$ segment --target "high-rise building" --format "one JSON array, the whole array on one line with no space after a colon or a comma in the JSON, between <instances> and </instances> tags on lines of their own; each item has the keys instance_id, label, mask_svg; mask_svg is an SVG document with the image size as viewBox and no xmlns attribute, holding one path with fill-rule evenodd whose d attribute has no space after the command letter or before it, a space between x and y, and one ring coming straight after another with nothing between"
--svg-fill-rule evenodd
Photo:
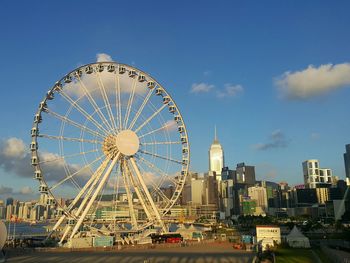
<instances>
[{"instance_id":1,"label":"high-rise building","mask_svg":"<svg viewBox=\"0 0 350 263\"><path fill-rule=\"evenodd\" d=\"M318 202L317 193L315 188L309 188L307 189L294 189L293 193L294 205L298 207L312 206L313 204L317 204Z\"/></svg>"},{"instance_id":2,"label":"high-rise building","mask_svg":"<svg viewBox=\"0 0 350 263\"><path fill-rule=\"evenodd\" d=\"M328 168L321 168L319 169L320 175L320 183L332 184L332 170Z\"/></svg>"},{"instance_id":3,"label":"high-rise building","mask_svg":"<svg viewBox=\"0 0 350 263\"><path fill-rule=\"evenodd\" d=\"M304 179L304 183L306 188L331 187L332 183L332 170L328 168L320 168L319 161L315 159L309 159L311 160L307 160L302 163Z\"/></svg>"},{"instance_id":4,"label":"high-rise building","mask_svg":"<svg viewBox=\"0 0 350 263\"><path fill-rule=\"evenodd\" d=\"M218 206L219 192L218 193L219 189L220 182L218 182L217 176L214 171L210 171L204 175L205 181L206 194L205 192L206 200L206 204L212 204Z\"/></svg>"},{"instance_id":5,"label":"high-rise building","mask_svg":"<svg viewBox=\"0 0 350 263\"><path fill-rule=\"evenodd\" d=\"M191 200L193 204L196 204L201 205L205 203L205 182L203 178L199 179L195 179L191 181Z\"/></svg>"},{"instance_id":6,"label":"high-rise building","mask_svg":"<svg viewBox=\"0 0 350 263\"><path fill-rule=\"evenodd\" d=\"M236 169L236 174L235 183L244 184L248 184L246 185L251 186L255 185L256 181L255 180L255 167L253 166L248 166L244 164L246 163L238 163Z\"/></svg>"},{"instance_id":7,"label":"high-rise building","mask_svg":"<svg viewBox=\"0 0 350 263\"><path fill-rule=\"evenodd\" d=\"M320 181L319 174L319 161L315 159L311 159L313 160L307 160L302 163L303 168L304 182L305 186L308 188L316 188L317 183L321 182Z\"/></svg>"},{"instance_id":8,"label":"high-rise building","mask_svg":"<svg viewBox=\"0 0 350 263\"><path fill-rule=\"evenodd\" d=\"M249 197L253 200L256 200L256 203L257 207L261 207L263 211L267 212L268 204L266 188L258 186L248 187L248 193Z\"/></svg>"},{"instance_id":9,"label":"high-rise building","mask_svg":"<svg viewBox=\"0 0 350 263\"><path fill-rule=\"evenodd\" d=\"M329 200L329 189L327 188L316 188L316 193L319 205L320 204L325 204L325 202Z\"/></svg>"},{"instance_id":10,"label":"high-rise building","mask_svg":"<svg viewBox=\"0 0 350 263\"><path fill-rule=\"evenodd\" d=\"M15 200L11 197L10 197L6 199L6 206L11 205L13 205L14 201Z\"/></svg>"},{"instance_id":11,"label":"high-rise building","mask_svg":"<svg viewBox=\"0 0 350 263\"><path fill-rule=\"evenodd\" d=\"M217 181L218 180L221 180L221 175L222 169L224 166L224 152L222 147L217 138L216 127L215 128L215 133L214 140L210 147L209 152L209 171L214 172L215 172Z\"/></svg>"},{"instance_id":12,"label":"high-rise building","mask_svg":"<svg viewBox=\"0 0 350 263\"><path fill-rule=\"evenodd\" d=\"M350 179L350 144L347 144L346 147L346 152L344 154L344 159L345 169L346 177Z\"/></svg>"}]
</instances>

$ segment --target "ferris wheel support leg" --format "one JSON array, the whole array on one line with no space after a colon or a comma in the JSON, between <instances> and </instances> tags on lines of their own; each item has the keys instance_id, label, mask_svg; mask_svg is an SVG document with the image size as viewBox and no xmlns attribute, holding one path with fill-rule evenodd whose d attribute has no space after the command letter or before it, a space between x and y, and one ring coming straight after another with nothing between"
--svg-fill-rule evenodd
<instances>
[{"instance_id":1,"label":"ferris wheel support leg","mask_svg":"<svg viewBox=\"0 0 350 263\"><path fill-rule=\"evenodd\" d=\"M73 201L70 206L71 210L74 206L80 199L89 187L91 187L90 188L83 201L75 214L77 217L83 208L91 193L94 186L95 186L104 170L109 160L105 160L100 166L97 170L97 172L92 176L91 177L82 189L78 194ZM59 243L61 245L64 240L69 232L70 232L72 228L69 224L69 226L67 226L63 234ZM67 216L63 215L62 218ZM64 220L63 218L62 221Z\"/></svg>"},{"instance_id":2,"label":"ferris wheel support leg","mask_svg":"<svg viewBox=\"0 0 350 263\"><path fill-rule=\"evenodd\" d=\"M162 228L163 232L167 232L167 230L164 223L161 218L158 210L154 203L152 198L143 179L139 170L133 157L131 157L130 160L134 170L143 189L149 202L150 203L153 210L153 212L157 220L160 224Z\"/></svg>"},{"instance_id":3,"label":"ferris wheel support leg","mask_svg":"<svg viewBox=\"0 0 350 263\"><path fill-rule=\"evenodd\" d=\"M102 174L106 168L106 164L107 165L109 161L107 158L101 165L98 169L96 173L89 179L89 186L83 188L82 191L80 191L77 197L79 197L78 198L75 203L79 200L80 200L81 196L85 193L87 188L89 188L89 189L85 195L83 200L75 214L76 217L79 216L79 215L84 207L90 196L94 188L98 182Z\"/></svg>"},{"instance_id":4,"label":"ferris wheel support leg","mask_svg":"<svg viewBox=\"0 0 350 263\"><path fill-rule=\"evenodd\" d=\"M47 240L57 228L61 225L63 221L66 217L66 215L62 215L58 221L56 223L48 235L46 239Z\"/></svg>"},{"instance_id":5,"label":"ferris wheel support leg","mask_svg":"<svg viewBox=\"0 0 350 263\"><path fill-rule=\"evenodd\" d=\"M135 214L133 204L132 194L130 191L130 187L129 180L127 176L128 171L127 170L125 166L125 164L123 161L122 172L123 180L125 185L125 189L127 194L128 202L129 207L131 216L132 229L137 229L137 223Z\"/></svg>"},{"instance_id":6,"label":"ferris wheel support leg","mask_svg":"<svg viewBox=\"0 0 350 263\"><path fill-rule=\"evenodd\" d=\"M59 245L63 245L62 244L70 230L71 230L71 226L67 226L67 228L66 228L64 233L61 238L60 242L59 240Z\"/></svg>"},{"instance_id":7,"label":"ferris wheel support leg","mask_svg":"<svg viewBox=\"0 0 350 263\"><path fill-rule=\"evenodd\" d=\"M112 161L107 170L103 176L98 186L93 195L89 201L82 214L79 218L79 219L72 232L70 238L73 238L76 233L80 227L83 221L90 209L97 196L100 192L105 184L107 180L118 160L120 155L120 153L119 151Z\"/></svg>"},{"instance_id":8,"label":"ferris wheel support leg","mask_svg":"<svg viewBox=\"0 0 350 263\"><path fill-rule=\"evenodd\" d=\"M71 208L72 209L76 203L80 200L81 196L85 193L86 189L91 185L94 180L96 180L97 175L95 175L91 177L78 194L73 201L70 206ZM60 226L66 217L66 215L65 214L60 217L60 218L54 226L52 230L49 234L48 237L50 237L53 232ZM67 234L70 229L67 232L68 226L65 231L64 237L63 237L60 242L61 244L64 239L65 235ZM105 164L106 160L97 170L99 171L101 167Z\"/></svg>"},{"instance_id":9,"label":"ferris wheel support leg","mask_svg":"<svg viewBox=\"0 0 350 263\"><path fill-rule=\"evenodd\" d=\"M151 214L148 207L147 206L145 202L144 198L141 193L139 188L136 184L127 165L125 165L126 170L127 168L127 173L129 177L130 181L132 185L135 190L135 192L138 197L139 201L140 201L143 208L145 212L147 217L148 217L150 221L153 221L154 219Z\"/></svg>"}]
</instances>

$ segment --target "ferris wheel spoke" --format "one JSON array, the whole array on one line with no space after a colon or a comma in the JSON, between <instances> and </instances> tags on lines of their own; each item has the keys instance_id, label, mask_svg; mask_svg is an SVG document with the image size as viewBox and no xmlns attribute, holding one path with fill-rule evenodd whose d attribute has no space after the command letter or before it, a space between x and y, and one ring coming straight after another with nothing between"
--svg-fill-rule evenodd
<instances>
[{"instance_id":1,"label":"ferris wheel spoke","mask_svg":"<svg viewBox=\"0 0 350 263\"><path fill-rule=\"evenodd\" d=\"M79 76L77 76L78 81L80 86L84 91L87 96L88 99L92 107L94 108L101 120L101 121L106 123L108 127L108 130L113 130L113 128L109 123L107 119L103 113L102 112L100 108L97 104L95 100L91 95L90 91L88 90L83 82Z\"/></svg>"},{"instance_id":2,"label":"ferris wheel spoke","mask_svg":"<svg viewBox=\"0 0 350 263\"><path fill-rule=\"evenodd\" d=\"M63 179L50 187L49 189L50 191L55 189L56 188L61 185L68 180L72 178L81 172L90 167L91 167L91 165L102 159L104 157L102 154L101 156L95 159L95 160L88 164L84 166L75 172L68 176Z\"/></svg>"},{"instance_id":3,"label":"ferris wheel spoke","mask_svg":"<svg viewBox=\"0 0 350 263\"><path fill-rule=\"evenodd\" d=\"M53 162L61 160L64 160L68 158L76 157L81 155L85 155L89 153L97 152L98 150L99 149L95 149L93 150L82 152L76 153L74 154L62 156L58 156L58 157L43 161L40 161L39 164L50 163L48 162Z\"/></svg>"},{"instance_id":4,"label":"ferris wheel spoke","mask_svg":"<svg viewBox=\"0 0 350 263\"><path fill-rule=\"evenodd\" d=\"M139 143L142 145L162 145L177 144L181 144L181 142L179 141L157 141L153 142Z\"/></svg>"},{"instance_id":5,"label":"ferris wheel spoke","mask_svg":"<svg viewBox=\"0 0 350 263\"><path fill-rule=\"evenodd\" d=\"M86 118L98 128L102 130L106 134L108 134L110 132L107 130L101 125L88 113L75 101L67 94L62 90L59 94L61 94L63 98L67 101L76 109ZM95 111L99 112L99 109L95 109Z\"/></svg>"},{"instance_id":6,"label":"ferris wheel spoke","mask_svg":"<svg viewBox=\"0 0 350 263\"><path fill-rule=\"evenodd\" d=\"M116 165L118 160L119 160L120 152L117 153L117 154L112 160L104 175L102 177L92 197L90 198L89 202L86 206L72 232L70 236L72 239L80 227L82 223L90 209L97 196L101 191L105 184L112 170L115 166Z\"/></svg>"},{"instance_id":7,"label":"ferris wheel spoke","mask_svg":"<svg viewBox=\"0 0 350 263\"><path fill-rule=\"evenodd\" d=\"M119 129L120 131L122 128L122 118L121 101L121 95L120 80L118 75L116 74L115 73L115 77L116 95L116 103L115 107L116 107L118 123Z\"/></svg>"},{"instance_id":8,"label":"ferris wheel spoke","mask_svg":"<svg viewBox=\"0 0 350 263\"><path fill-rule=\"evenodd\" d=\"M83 142L95 144L101 144L104 142L96 140L91 140L79 138L69 137L61 136L57 136L45 134L39 134L38 137L40 137L44 138L57 140L72 141Z\"/></svg>"},{"instance_id":9,"label":"ferris wheel spoke","mask_svg":"<svg viewBox=\"0 0 350 263\"><path fill-rule=\"evenodd\" d=\"M61 121L71 125L87 132L91 134L92 135L97 136L103 138L104 138L104 136L98 132L95 131L90 129L83 125L72 120L65 116L63 116L53 111L48 109L47 112L49 114L56 118L56 119L61 120Z\"/></svg>"},{"instance_id":10,"label":"ferris wheel spoke","mask_svg":"<svg viewBox=\"0 0 350 263\"><path fill-rule=\"evenodd\" d=\"M118 130L116 126L116 122L114 118L114 114L113 114L109 100L107 95L106 90L101 77L101 74L97 72L98 80L98 84L100 88L104 102L107 112L108 115L111 123L114 130Z\"/></svg>"},{"instance_id":11,"label":"ferris wheel spoke","mask_svg":"<svg viewBox=\"0 0 350 263\"><path fill-rule=\"evenodd\" d=\"M143 150L139 150L139 152L152 156L156 157L160 159L167 160L175 163L180 164L182 165L182 161L174 159L160 155L153 153Z\"/></svg>"},{"instance_id":12,"label":"ferris wheel spoke","mask_svg":"<svg viewBox=\"0 0 350 263\"><path fill-rule=\"evenodd\" d=\"M156 116L167 106L167 104L163 104L162 107L161 107L155 112L144 122L135 130L135 133L139 132L143 127L147 124Z\"/></svg>"},{"instance_id":13,"label":"ferris wheel spoke","mask_svg":"<svg viewBox=\"0 0 350 263\"><path fill-rule=\"evenodd\" d=\"M171 124L165 123L164 125L159 128L153 130L144 134L140 135L139 138L140 139L146 136L150 135L159 131L161 131L168 128L170 125Z\"/></svg>"},{"instance_id":14,"label":"ferris wheel spoke","mask_svg":"<svg viewBox=\"0 0 350 263\"><path fill-rule=\"evenodd\" d=\"M166 178L172 183L176 186L178 183L177 181L160 168L154 164L140 156L139 155L138 159L148 166L151 169L157 173L158 173L163 176L162 177L162 178ZM161 183L157 184L160 185ZM162 181L164 181L163 179Z\"/></svg>"},{"instance_id":15,"label":"ferris wheel spoke","mask_svg":"<svg viewBox=\"0 0 350 263\"><path fill-rule=\"evenodd\" d=\"M130 125L128 129L130 129L131 130L135 124L143 110L150 98L152 94L154 89L150 89L142 104L138 110Z\"/></svg>"},{"instance_id":16,"label":"ferris wheel spoke","mask_svg":"<svg viewBox=\"0 0 350 263\"><path fill-rule=\"evenodd\" d=\"M164 223L161 218L159 211L154 202L151 196L143 179L139 169L135 161L134 157L130 157L130 159L129 160L137 177L148 200L153 210L153 212L158 222L160 223L163 230L163 231L167 231L166 230Z\"/></svg>"},{"instance_id":17,"label":"ferris wheel spoke","mask_svg":"<svg viewBox=\"0 0 350 263\"><path fill-rule=\"evenodd\" d=\"M128 102L127 107L126 114L124 119L124 123L123 127L126 128L127 128L127 125L129 118L134 97L135 93L136 85L136 78L133 79L132 87Z\"/></svg>"}]
</instances>

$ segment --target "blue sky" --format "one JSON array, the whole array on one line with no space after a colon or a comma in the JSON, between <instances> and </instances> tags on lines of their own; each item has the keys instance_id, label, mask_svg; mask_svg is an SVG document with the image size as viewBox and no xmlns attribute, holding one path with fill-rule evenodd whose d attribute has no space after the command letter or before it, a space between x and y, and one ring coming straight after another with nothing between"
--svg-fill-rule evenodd
<instances>
[{"instance_id":1,"label":"blue sky","mask_svg":"<svg viewBox=\"0 0 350 263\"><path fill-rule=\"evenodd\" d=\"M191 170L205 172L208 168L208 149L213 139L215 123L218 130L218 137L224 148L226 165L232 168L240 161L256 166L257 178L275 181L287 181L291 184L303 183L301 162L306 159L315 158L320 160L321 166L332 168L335 176L344 177L343 153L346 144L350 143L349 101L350 95L350 36L349 32L350 18L348 12L350 5L348 1L150 1L76 1L44 2L40 1L8 1L0 4L0 34L1 118L0 135L2 150L9 138L17 138L29 144L33 116L46 91L62 76L80 65L96 61L96 53L108 53L115 61L132 65L151 74L172 94L183 114L188 129L191 146ZM26 178L17 175L14 169L6 169L3 159L0 171L0 197L11 194L20 196L31 192L28 187L36 191L37 185L30 175Z\"/></svg>"}]
</instances>

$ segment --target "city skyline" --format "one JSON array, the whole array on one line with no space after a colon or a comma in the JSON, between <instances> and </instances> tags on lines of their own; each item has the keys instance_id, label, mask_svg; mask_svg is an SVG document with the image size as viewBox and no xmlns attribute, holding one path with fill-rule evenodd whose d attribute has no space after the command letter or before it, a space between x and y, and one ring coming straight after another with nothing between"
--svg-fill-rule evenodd
<instances>
[{"instance_id":1,"label":"city skyline","mask_svg":"<svg viewBox=\"0 0 350 263\"><path fill-rule=\"evenodd\" d=\"M177 5L166 6L159 2L157 8L158 14L170 7L175 12L182 12L182 18L157 16L144 18L144 14L154 10L149 6L142 10L131 11L125 3L106 2L107 6L96 6L96 12L105 14L102 21L91 19L94 13L89 10L90 4L70 3L71 13L67 12L65 21L55 16L58 6L38 3L23 3L23 8L19 9L12 3L5 3L0 11L1 31L6 36L0 44L2 59L0 63L2 79L1 90L3 94L0 105L2 127L0 131L0 197L10 195L22 197L37 194L38 184L33 178L32 167L22 159L28 150L32 120L39 103L46 92L60 77L80 65L111 57L115 61L132 65L149 73L162 83L174 98L182 112L188 129L191 148L191 171L208 172L208 149L214 136L212 126L217 125L219 141L225 150L225 165L233 169L240 162L256 166L257 180L286 181L292 185L303 183L302 162L309 159L318 159L323 167L332 169L334 175L345 179L344 156L345 145L350 143L347 102L350 95L350 48L347 44L350 37L346 32L350 19L347 14L349 3L340 1L337 6L313 1L306 3L282 3L272 2L251 4L241 2L203 3L199 6L188 2L184 10ZM85 14L78 19L75 15L76 11ZM192 20L192 12L198 12L196 20ZM70 25L81 25L80 32ZM132 25L136 32L124 29ZM27 7L33 10L30 14L26 12ZM143 31L140 24L149 29ZM25 48L18 43L25 43Z\"/></svg>"}]
</instances>

